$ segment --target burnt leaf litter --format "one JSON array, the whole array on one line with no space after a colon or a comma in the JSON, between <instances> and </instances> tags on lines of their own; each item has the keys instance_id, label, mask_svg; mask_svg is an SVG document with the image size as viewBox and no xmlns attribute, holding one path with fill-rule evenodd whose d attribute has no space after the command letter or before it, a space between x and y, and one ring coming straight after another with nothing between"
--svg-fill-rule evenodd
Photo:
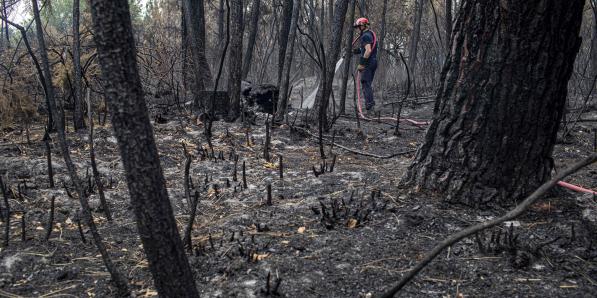
<instances>
[{"instance_id":1,"label":"burnt leaf litter","mask_svg":"<svg viewBox=\"0 0 597 298\"><path fill-rule=\"evenodd\" d=\"M439 241L462 228L496 217L507 210L496 207L480 210L444 203L439 196L415 192L398 184L414 153L381 160L354 154L337 147L325 146L327 160L320 160L316 138L285 125L274 127L266 135L265 114L257 114L256 124L248 129L237 123L215 122L213 148L209 148L202 135L202 126L175 117L153 124L170 199L182 238L194 205L198 206L186 247L200 293L203 297L371 297L390 287ZM557 189L544 198L522 217L463 240L450 248L435 260L404 289L402 296L462 297L467 296L554 296L593 297L597 295L597 204L594 197ZM85 225L81 225L78 203L55 140L50 140L56 187L50 188L42 126L31 129L32 144L28 145L20 131L6 131L0 142L0 165L10 199L9 245L0 251L0 296L113 296L115 291ZM94 143L98 167L113 219L109 221L103 212L91 173L86 133L68 133L72 154L92 205L94 216L112 258L124 271L136 296L157 296L138 236L116 141L109 126L97 127ZM347 147L384 156L417 148L425 133L424 129L402 124L400 136L394 136L394 123L361 120L362 131L358 130L353 116L340 119L325 138ZM567 139L556 146L554 159L559 169L593 151L593 123L582 123ZM597 168L593 165L573 175L566 181L592 188L597 188ZM411 117L429 119L432 107L428 104L403 109ZM6 223L6 207L2 203L2 236ZM295 117L299 118L295 125L306 129L301 116ZM185 151L191 159L187 172Z\"/></svg>"}]
</instances>

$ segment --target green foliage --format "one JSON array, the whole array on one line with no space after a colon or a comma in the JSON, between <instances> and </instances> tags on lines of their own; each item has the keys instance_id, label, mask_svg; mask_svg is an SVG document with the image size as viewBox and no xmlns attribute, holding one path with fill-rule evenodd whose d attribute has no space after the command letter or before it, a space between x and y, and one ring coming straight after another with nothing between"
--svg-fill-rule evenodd
<instances>
[{"instance_id":1,"label":"green foliage","mask_svg":"<svg viewBox=\"0 0 597 298\"><path fill-rule=\"evenodd\" d=\"M58 32L70 32L72 29L73 0L52 0L47 2L47 7L40 12L42 19L48 23L48 25ZM133 24L139 24L143 17L143 3L149 0L129 0L130 10ZM87 1L80 1L80 9L81 15L90 13Z\"/></svg>"}]
</instances>

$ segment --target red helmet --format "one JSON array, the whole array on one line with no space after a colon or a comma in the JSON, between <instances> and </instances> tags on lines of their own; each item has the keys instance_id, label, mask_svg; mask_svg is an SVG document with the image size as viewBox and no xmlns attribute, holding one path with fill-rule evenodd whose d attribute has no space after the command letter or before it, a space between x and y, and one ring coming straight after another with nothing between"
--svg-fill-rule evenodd
<instances>
[{"instance_id":1,"label":"red helmet","mask_svg":"<svg viewBox=\"0 0 597 298\"><path fill-rule=\"evenodd\" d=\"M364 26L368 26L370 24L368 19L363 17L361 17L356 20L353 26L353 27L357 27L362 25Z\"/></svg>"}]
</instances>

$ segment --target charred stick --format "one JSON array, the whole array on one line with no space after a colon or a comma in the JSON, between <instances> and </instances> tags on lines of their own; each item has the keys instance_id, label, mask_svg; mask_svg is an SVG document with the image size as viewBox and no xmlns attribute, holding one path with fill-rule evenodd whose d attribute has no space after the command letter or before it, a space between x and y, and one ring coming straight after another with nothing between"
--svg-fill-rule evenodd
<instances>
[{"instance_id":1,"label":"charred stick","mask_svg":"<svg viewBox=\"0 0 597 298\"><path fill-rule=\"evenodd\" d=\"M95 155L95 151L93 143L93 122L90 116L89 140L90 152L90 157L92 172L98 191L101 206L108 221L112 221L112 214L104 193L104 188L99 170L98 171ZM88 182L91 189L91 178L90 176ZM110 177L110 188L112 185L112 177Z\"/></svg>"},{"instance_id":2,"label":"charred stick","mask_svg":"<svg viewBox=\"0 0 597 298\"><path fill-rule=\"evenodd\" d=\"M83 243L86 243L86 241L82 227L80 218L77 216L76 220L77 222L78 229L81 239Z\"/></svg>"},{"instance_id":3,"label":"charred stick","mask_svg":"<svg viewBox=\"0 0 597 298\"><path fill-rule=\"evenodd\" d=\"M50 188L54 188L55 187L53 171L52 162L51 152L51 148L50 143L51 139L47 127L43 138L44 144L45 142L47 160L48 174L50 186Z\"/></svg>"},{"instance_id":4,"label":"charred stick","mask_svg":"<svg viewBox=\"0 0 597 298\"><path fill-rule=\"evenodd\" d=\"M280 153L279 158L279 177L282 181L283 177L283 173L284 171L283 164L283 157Z\"/></svg>"},{"instance_id":5,"label":"charred stick","mask_svg":"<svg viewBox=\"0 0 597 298\"><path fill-rule=\"evenodd\" d=\"M192 249L191 235L194 222L196 214L196 211L199 199L199 192L195 191L192 204L190 217L189 222L186 228L184 236L184 241L183 241L188 250Z\"/></svg>"},{"instance_id":6,"label":"charred stick","mask_svg":"<svg viewBox=\"0 0 597 298\"><path fill-rule=\"evenodd\" d=\"M8 194L6 190L6 185L4 184L0 174L0 186L3 194L5 206L5 211L4 209L5 215L5 224L4 243L4 247L7 247L9 243L10 233L10 207L9 203Z\"/></svg>"},{"instance_id":7,"label":"charred stick","mask_svg":"<svg viewBox=\"0 0 597 298\"><path fill-rule=\"evenodd\" d=\"M243 189L247 189L246 171L246 165L245 161L243 161L242 172L243 188Z\"/></svg>"},{"instance_id":8,"label":"charred stick","mask_svg":"<svg viewBox=\"0 0 597 298\"><path fill-rule=\"evenodd\" d=\"M267 184L267 204L268 206L272 206L273 205L272 202L272 193L271 184Z\"/></svg>"},{"instance_id":9,"label":"charred stick","mask_svg":"<svg viewBox=\"0 0 597 298\"><path fill-rule=\"evenodd\" d=\"M55 196L52 196L51 201L49 216L46 231L46 235L45 240L48 241L51 235L52 231L54 218L55 204Z\"/></svg>"},{"instance_id":10,"label":"charred stick","mask_svg":"<svg viewBox=\"0 0 597 298\"><path fill-rule=\"evenodd\" d=\"M268 121L266 120L265 128L266 132L264 148L264 159L268 162L270 162L270 151L269 153L271 139L270 132L270 125Z\"/></svg>"},{"instance_id":11,"label":"charred stick","mask_svg":"<svg viewBox=\"0 0 597 298\"><path fill-rule=\"evenodd\" d=\"M192 204L190 190L190 168L192 160L191 156L188 152L185 144L183 143L182 142L183 149L183 153L185 157L184 176L184 185L185 197L187 202L187 206L191 206Z\"/></svg>"}]
</instances>

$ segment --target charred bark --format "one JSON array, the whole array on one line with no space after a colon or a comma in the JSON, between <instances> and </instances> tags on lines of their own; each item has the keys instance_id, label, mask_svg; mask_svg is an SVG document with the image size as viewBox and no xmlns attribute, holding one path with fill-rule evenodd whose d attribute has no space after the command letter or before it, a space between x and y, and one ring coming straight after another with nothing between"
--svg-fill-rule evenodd
<instances>
[{"instance_id":1,"label":"charred bark","mask_svg":"<svg viewBox=\"0 0 597 298\"><path fill-rule=\"evenodd\" d=\"M597 77L597 0L588 0L591 1L591 8L593 11L593 35L591 38L591 68L593 76L592 75L593 78ZM597 107L597 104L595 104L595 107Z\"/></svg>"},{"instance_id":2,"label":"charred bark","mask_svg":"<svg viewBox=\"0 0 597 298\"><path fill-rule=\"evenodd\" d=\"M241 91L242 69L242 59L243 31L243 0L231 0L230 11L231 24L230 29L230 44L228 62L228 69L229 73L228 80L228 92L230 99L230 109L228 115L228 120L232 121L236 119L240 116L240 101Z\"/></svg>"},{"instance_id":3,"label":"charred bark","mask_svg":"<svg viewBox=\"0 0 597 298\"><path fill-rule=\"evenodd\" d=\"M293 1L292 16L291 24L288 39L289 44L287 50L283 63L284 69L282 73L282 78L277 106L275 113L274 122L278 124L282 122L287 112L290 83L290 71L292 67L292 63L294 52L294 45L295 43L298 20L300 13L300 1Z\"/></svg>"},{"instance_id":4,"label":"charred bark","mask_svg":"<svg viewBox=\"0 0 597 298\"><path fill-rule=\"evenodd\" d=\"M423 13L423 9L426 2L426 0L415 0L415 12L413 16L413 29L411 33L409 47L409 53L408 66L410 69L412 76L412 81L415 88L415 97L416 95L416 73L417 75L416 67L418 47L418 43L420 38L420 31Z\"/></svg>"},{"instance_id":5,"label":"charred bark","mask_svg":"<svg viewBox=\"0 0 597 298\"><path fill-rule=\"evenodd\" d=\"M282 13L280 24L279 39L278 43L279 47L278 61L278 65L277 86L280 87L281 82L283 74L285 57L289 35L290 30L293 7L293 0L283 0Z\"/></svg>"},{"instance_id":6,"label":"charred bark","mask_svg":"<svg viewBox=\"0 0 597 298\"><path fill-rule=\"evenodd\" d=\"M193 92L193 96L195 97L199 96L198 92L204 90L211 85L212 78L210 69L206 59L205 48L205 26L204 1L202 0L197 1L185 0L182 7L184 14L184 22L186 29L182 31L188 35L183 37L183 40L189 42L188 49L191 53L192 60L190 66L194 80L189 87Z\"/></svg>"},{"instance_id":7,"label":"charred bark","mask_svg":"<svg viewBox=\"0 0 597 298\"><path fill-rule=\"evenodd\" d=\"M452 0L445 0L445 22L446 42L446 48L449 52L450 47L452 30L453 23L452 22Z\"/></svg>"},{"instance_id":8,"label":"charred bark","mask_svg":"<svg viewBox=\"0 0 597 298\"><path fill-rule=\"evenodd\" d=\"M249 35L247 43L247 47L245 57L243 64L242 74L242 78L246 80L250 71L253 53L255 43L257 34L260 14L260 10L261 0L254 0L251 10L250 22Z\"/></svg>"},{"instance_id":9,"label":"charred bark","mask_svg":"<svg viewBox=\"0 0 597 298\"><path fill-rule=\"evenodd\" d=\"M39 10L36 0L32 0L34 17L36 27L36 31L41 59L41 63L43 74L42 78L46 87L46 99L50 115L48 121L48 129L51 131L58 129L57 121L61 121L62 118L61 111L57 109L57 105L56 105L54 88L52 82L52 74L50 70L48 55L46 49L45 40L43 37L43 27L41 21Z\"/></svg>"},{"instance_id":10,"label":"charred bark","mask_svg":"<svg viewBox=\"0 0 597 298\"><path fill-rule=\"evenodd\" d=\"M343 0L337 0L335 4L334 23L333 27L334 31L330 44L325 56L325 67L323 68L322 79L317 93L314 105L318 112L318 118L314 118L327 130L328 117L327 116L327 109L329 105L329 99L332 92L332 86L334 75L336 62L338 59L341 48L342 35L344 23L349 1Z\"/></svg>"},{"instance_id":11,"label":"charred bark","mask_svg":"<svg viewBox=\"0 0 597 298\"><path fill-rule=\"evenodd\" d=\"M344 51L344 66L342 74L342 79L340 93L339 114L342 115L346 114L346 102L348 83L352 62L351 58L353 54L352 53L352 44L354 36L354 30L350 26L346 33L346 43ZM350 4L349 19L349 27L355 18L355 14L356 0L351 0Z\"/></svg>"},{"instance_id":12,"label":"charred bark","mask_svg":"<svg viewBox=\"0 0 597 298\"><path fill-rule=\"evenodd\" d=\"M5 36L7 49L11 47L10 42L10 38L8 26L8 21L5 21L4 24ZM7 11L6 0L3 0L2 3L2 7L3 15L7 20L8 18Z\"/></svg>"},{"instance_id":13,"label":"charred bark","mask_svg":"<svg viewBox=\"0 0 597 298\"><path fill-rule=\"evenodd\" d=\"M90 2L98 54L104 80L107 101L125 172L132 206L136 217L138 230L154 280L155 287L161 297L198 297L194 279L185 253L170 203L155 141L144 97L136 61L136 52L129 9L127 0L91 0Z\"/></svg>"},{"instance_id":14,"label":"charred bark","mask_svg":"<svg viewBox=\"0 0 597 298\"><path fill-rule=\"evenodd\" d=\"M217 25L218 31L218 36L217 38L221 41L224 35L224 31L225 21L224 19L225 15L224 16L225 10L225 0L219 0Z\"/></svg>"},{"instance_id":15,"label":"charred bark","mask_svg":"<svg viewBox=\"0 0 597 298\"><path fill-rule=\"evenodd\" d=\"M469 205L509 204L528 194L549 179L553 165L552 154L567 95L567 85L580 44L579 34L584 0L559 1L555 0L538 0L492 1L468 0L463 3L454 29L451 52L442 71L441 85L437 95L433 121L427 132L424 142L402 181L417 188L442 193L447 201Z\"/></svg>"},{"instance_id":16,"label":"charred bark","mask_svg":"<svg viewBox=\"0 0 597 298\"><path fill-rule=\"evenodd\" d=\"M74 104L74 108L73 123L75 131L85 128L84 113L82 97L82 73L80 61L80 35L79 30L80 8L80 0L73 0L73 44L72 48L73 56L74 78L73 98Z\"/></svg>"},{"instance_id":17,"label":"charred bark","mask_svg":"<svg viewBox=\"0 0 597 298\"><path fill-rule=\"evenodd\" d=\"M384 0L383 3L381 21L380 28L379 41L377 42L378 52L377 57L378 55L378 61L383 52L384 42L386 34L386 24L387 4L388 0Z\"/></svg>"}]
</instances>

